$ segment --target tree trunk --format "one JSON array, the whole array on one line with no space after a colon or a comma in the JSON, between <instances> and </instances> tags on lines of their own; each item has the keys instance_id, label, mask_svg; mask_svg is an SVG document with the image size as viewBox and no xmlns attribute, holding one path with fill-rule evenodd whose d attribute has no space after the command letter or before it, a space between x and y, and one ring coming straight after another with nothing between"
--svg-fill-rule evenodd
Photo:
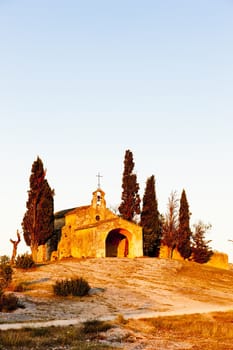
<instances>
[{"instance_id":1,"label":"tree trunk","mask_svg":"<svg viewBox=\"0 0 233 350\"><path fill-rule=\"evenodd\" d=\"M11 265L14 265L16 256L17 254L17 245L15 241L13 244L13 250L11 260Z\"/></svg>"},{"instance_id":2,"label":"tree trunk","mask_svg":"<svg viewBox=\"0 0 233 350\"><path fill-rule=\"evenodd\" d=\"M35 243L31 245L31 248L32 258L35 263L37 262L38 245L39 244Z\"/></svg>"},{"instance_id":3,"label":"tree trunk","mask_svg":"<svg viewBox=\"0 0 233 350\"><path fill-rule=\"evenodd\" d=\"M10 239L10 241L13 245L13 248L11 260L11 265L14 265L17 253L17 249L18 245L19 244L21 240L19 231L17 229L17 237L18 237L17 241L15 240Z\"/></svg>"}]
</instances>

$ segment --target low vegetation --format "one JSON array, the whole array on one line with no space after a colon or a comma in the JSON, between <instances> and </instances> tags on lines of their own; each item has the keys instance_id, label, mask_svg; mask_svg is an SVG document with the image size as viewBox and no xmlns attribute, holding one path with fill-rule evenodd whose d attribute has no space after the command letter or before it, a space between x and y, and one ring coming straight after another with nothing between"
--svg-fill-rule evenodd
<instances>
[{"instance_id":1,"label":"low vegetation","mask_svg":"<svg viewBox=\"0 0 233 350\"><path fill-rule=\"evenodd\" d=\"M5 256L1 256L0 259L0 290L2 290L7 287L10 283L12 279L12 276L13 272L12 268L10 264L10 260L9 257Z\"/></svg>"},{"instance_id":2,"label":"low vegetation","mask_svg":"<svg viewBox=\"0 0 233 350\"><path fill-rule=\"evenodd\" d=\"M7 350L9 349L14 350L19 349L24 350L51 349L88 350L100 350L113 349L111 346L103 345L95 339L91 340L90 337L90 329L88 326L88 332L87 331L85 324L84 327L76 327L72 326L64 327L59 327L59 330L57 327L41 328L29 328L20 330L16 330L0 331L0 350ZM94 327L92 331L96 334L96 327ZM98 324L97 330L100 326Z\"/></svg>"},{"instance_id":3,"label":"low vegetation","mask_svg":"<svg viewBox=\"0 0 233 350\"><path fill-rule=\"evenodd\" d=\"M129 344L135 343L135 347L147 349L171 349L216 350L229 350L233 349L233 312L220 313L201 314L152 318L154 319L130 320L125 323L121 323L121 327L129 331L130 337L125 339L119 346L112 346L105 344L108 339L107 332L110 328L119 327L119 322L107 322L95 320L88 321L79 326L36 328L28 328L20 330L16 330L0 331L0 350L14 350L19 349L24 350L41 349L86 350L127 349ZM139 344L139 339L143 339L143 343Z\"/></svg>"},{"instance_id":4,"label":"low vegetation","mask_svg":"<svg viewBox=\"0 0 233 350\"><path fill-rule=\"evenodd\" d=\"M19 308L23 308L23 305L21 305L18 298L15 294L11 293L7 294L2 292L0 294L0 312L11 312Z\"/></svg>"},{"instance_id":5,"label":"low vegetation","mask_svg":"<svg viewBox=\"0 0 233 350\"><path fill-rule=\"evenodd\" d=\"M201 350L203 349L208 350L227 350L233 349L233 311L231 312L223 312L207 314L199 314L178 316L162 317L151 319L147 319L143 320L145 327L145 323L150 326L150 333L154 336L158 336L168 341L171 340L174 342L184 341L194 345L190 349Z\"/></svg>"},{"instance_id":6,"label":"low vegetation","mask_svg":"<svg viewBox=\"0 0 233 350\"><path fill-rule=\"evenodd\" d=\"M7 294L5 293L5 289L8 287L12 280L12 275L13 271L10 264L10 259L6 256L1 256L0 259L0 312L8 312L13 311L17 309L19 304L18 299L13 293Z\"/></svg>"},{"instance_id":7,"label":"low vegetation","mask_svg":"<svg viewBox=\"0 0 233 350\"><path fill-rule=\"evenodd\" d=\"M55 285L53 286L54 294L58 296L70 296L68 295L77 296L83 296L87 295L90 289L90 287L87 281L81 277L82 278L63 279L65 280L56 281Z\"/></svg>"},{"instance_id":8,"label":"low vegetation","mask_svg":"<svg viewBox=\"0 0 233 350\"><path fill-rule=\"evenodd\" d=\"M112 323L108 322L106 322L98 320L92 320L84 322L82 329L83 334L97 334L101 332L105 332L113 327Z\"/></svg>"},{"instance_id":9,"label":"low vegetation","mask_svg":"<svg viewBox=\"0 0 233 350\"><path fill-rule=\"evenodd\" d=\"M10 260L9 257L5 256L1 256L0 259L0 312L11 312L17 309L18 308L23 308L23 306L19 301L18 297L15 294L11 293L6 293L6 290L9 286L12 280L13 269L12 268L10 264Z\"/></svg>"},{"instance_id":10,"label":"low vegetation","mask_svg":"<svg viewBox=\"0 0 233 350\"><path fill-rule=\"evenodd\" d=\"M16 268L29 269L35 267L35 263L31 255L27 253L20 255L18 255L15 262L15 266Z\"/></svg>"}]
</instances>

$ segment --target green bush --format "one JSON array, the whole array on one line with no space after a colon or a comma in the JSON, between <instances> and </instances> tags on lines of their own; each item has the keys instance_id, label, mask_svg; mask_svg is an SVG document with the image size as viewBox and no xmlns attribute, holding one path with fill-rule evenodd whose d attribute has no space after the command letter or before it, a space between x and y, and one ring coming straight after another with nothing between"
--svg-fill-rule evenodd
<instances>
[{"instance_id":1,"label":"green bush","mask_svg":"<svg viewBox=\"0 0 233 350\"><path fill-rule=\"evenodd\" d=\"M57 280L54 286L53 285L54 294L58 296L66 296L70 295L75 296L82 296L87 295L90 289L90 287L88 283L85 279L81 278L72 278L74 279L69 279L58 281Z\"/></svg>"},{"instance_id":2,"label":"green bush","mask_svg":"<svg viewBox=\"0 0 233 350\"><path fill-rule=\"evenodd\" d=\"M10 265L10 261L8 257L4 256L3 256L1 257L0 258L0 289L3 289L7 287L10 283L12 279L12 275L13 271Z\"/></svg>"},{"instance_id":3,"label":"green bush","mask_svg":"<svg viewBox=\"0 0 233 350\"><path fill-rule=\"evenodd\" d=\"M16 268L29 269L33 267L35 267L35 263L32 258L32 256L27 253L24 253L26 254L18 255L16 259L15 266Z\"/></svg>"}]
</instances>

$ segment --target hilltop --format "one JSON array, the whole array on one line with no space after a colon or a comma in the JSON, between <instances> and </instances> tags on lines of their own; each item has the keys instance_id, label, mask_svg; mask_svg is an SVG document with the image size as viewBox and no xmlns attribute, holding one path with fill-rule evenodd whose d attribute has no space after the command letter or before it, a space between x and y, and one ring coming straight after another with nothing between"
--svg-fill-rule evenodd
<instances>
[{"instance_id":1,"label":"hilltop","mask_svg":"<svg viewBox=\"0 0 233 350\"><path fill-rule=\"evenodd\" d=\"M10 314L0 314L0 322L23 322L54 320L65 320L74 319L78 321L93 319L110 319L122 315L126 318L133 318L198 313L233 309L233 269L229 271L193 263L167 259L141 258L130 259L124 258L107 258L95 259L70 259L53 263L44 264L30 270L14 270L12 288L23 282L26 290L18 295L26 307ZM85 278L91 286L91 295L83 298L59 298L54 296L52 286L57 279L75 277L77 276Z\"/></svg>"}]
</instances>

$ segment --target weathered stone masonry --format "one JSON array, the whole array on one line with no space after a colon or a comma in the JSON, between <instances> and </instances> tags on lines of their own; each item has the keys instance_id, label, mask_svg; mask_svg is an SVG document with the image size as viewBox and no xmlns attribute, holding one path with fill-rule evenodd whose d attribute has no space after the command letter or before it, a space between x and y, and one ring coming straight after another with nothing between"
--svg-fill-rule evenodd
<instances>
[{"instance_id":1,"label":"weathered stone masonry","mask_svg":"<svg viewBox=\"0 0 233 350\"><path fill-rule=\"evenodd\" d=\"M55 233L48 243L48 257L53 260L71 257L79 258L84 257L139 257L143 255L142 240L142 228L138 225L123 219L116 215L106 207L105 194L99 187L93 194L91 205L79 207L59 212L55 214Z\"/></svg>"}]
</instances>

